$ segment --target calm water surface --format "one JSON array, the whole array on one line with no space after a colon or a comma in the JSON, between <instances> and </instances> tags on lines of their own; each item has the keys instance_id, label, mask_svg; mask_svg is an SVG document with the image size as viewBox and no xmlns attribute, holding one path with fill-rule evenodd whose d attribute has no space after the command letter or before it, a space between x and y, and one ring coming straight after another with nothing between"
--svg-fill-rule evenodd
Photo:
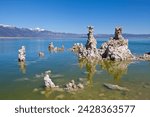
<instances>
[{"instance_id":1,"label":"calm water surface","mask_svg":"<svg viewBox=\"0 0 150 117\"><path fill-rule=\"evenodd\" d=\"M79 61L75 54L68 50L74 43L81 42L84 44L86 43L86 39L25 39L0 39L0 99L150 99L150 92L149 94L150 86L150 61L137 61L115 62L111 62L107 61L90 63L84 60ZM84 90L80 90L76 92L71 93L62 91L54 91L45 89L44 86L43 77L38 76L48 70L51 70L52 72L51 76L54 83L62 87L71 80L74 79L78 83L80 78L86 84ZM129 47L132 52L137 55L141 55L146 52L150 52L150 39L135 39L131 38L133 39L129 39ZM17 60L18 54L18 50L22 45L26 46L26 64L19 64ZM54 45L60 47L63 43L65 47L65 51L63 52L52 53L48 51L48 46L51 41L53 41ZM110 90L103 86L104 83L116 84L120 86L128 88L129 90L128 92L122 91ZM98 47L108 39L98 39ZM38 55L38 51L42 51L46 54L42 59ZM39 91L35 91L36 88Z\"/></svg>"}]
</instances>

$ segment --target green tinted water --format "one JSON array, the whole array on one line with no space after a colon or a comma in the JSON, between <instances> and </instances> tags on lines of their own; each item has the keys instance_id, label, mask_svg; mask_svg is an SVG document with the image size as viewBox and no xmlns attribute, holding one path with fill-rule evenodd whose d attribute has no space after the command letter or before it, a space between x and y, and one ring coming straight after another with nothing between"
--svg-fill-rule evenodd
<instances>
[{"instance_id":1,"label":"green tinted water","mask_svg":"<svg viewBox=\"0 0 150 117\"><path fill-rule=\"evenodd\" d=\"M75 54L67 50L74 44L72 43L81 42L85 44L86 39L70 39L65 40L39 39L38 40L32 39L23 39L21 40L17 39L9 40L1 39L0 42L0 99L49 99L99 99L150 99L150 92L149 94L150 86L150 61L128 61L118 62L102 61L88 62L85 60L78 60ZM44 88L44 84L43 77L38 76L48 70L52 70L52 79L54 83L62 87L71 80L74 79L77 83L82 81L85 85L85 89L74 92L59 91L49 90ZM146 39L130 39L129 42L129 47L134 54L141 54L150 50L150 40ZM19 64L17 60L18 49L23 45L26 46L26 64ZM55 46L61 47L63 43L65 46L65 51L63 52L52 53L48 51L48 45L52 40ZM129 89L129 91L125 91L111 90L104 87L103 83L109 83L118 85ZM38 51L42 51L46 54L42 59L38 55ZM98 39L98 45L100 46L102 42L107 39Z\"/></svg>"}]
</instances>

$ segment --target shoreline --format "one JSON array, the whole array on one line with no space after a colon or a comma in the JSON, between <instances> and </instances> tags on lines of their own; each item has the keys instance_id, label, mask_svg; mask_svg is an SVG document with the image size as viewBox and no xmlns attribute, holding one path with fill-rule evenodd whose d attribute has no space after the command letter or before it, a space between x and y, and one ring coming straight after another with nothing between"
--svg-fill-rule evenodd
<instances>
[{"instance_id":1,"label":"shoreline","mask_svg":"<svg viewBox=\"0 0 150 117\"><path fill-rule=\"evenodd\" d=\"M31 38L36 39L72 39L70 40L75 39L85 39L88 37L0 37L0 39L23 39L21 38L28 39L33 39ZM146 39L150 39L150 37L139 37L141 36L137 37L131 37L133 36L129 37L131 36L125 38L130 39L135 39L133 38L140 39L142 38ZM97 39L101 39L108 38L108 39L111 37L96 37Z\"/></svg>"},{"instance_id":2,"label":"shoreline","mask_svg":"<svg viewBox=\"0 0 150 117\"><path fill-rule=\"evenodd\" d=\"M21 38L28 39L85 39L87 37L67 37L69 38L59 37L60 38L56 37L0 37L0 39L23 39Z\"/></svg>"}]
</instances>

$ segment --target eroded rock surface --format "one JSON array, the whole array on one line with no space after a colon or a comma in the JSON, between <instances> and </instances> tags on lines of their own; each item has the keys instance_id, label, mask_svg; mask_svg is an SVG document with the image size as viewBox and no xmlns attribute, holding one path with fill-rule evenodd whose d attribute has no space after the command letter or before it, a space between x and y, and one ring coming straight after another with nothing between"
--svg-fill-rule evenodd
<instances>
[{"instance_id":1,"label":"eroded rock surface","mask_svg":"<svg viewBox=\"0 0 150 117\"><path fill-rule=\"evenodd\" d=\"M76 84L74 80L71 80L70 82L66 84L64 89L70 92L79 90L80 89L84 89L84 85L81 83Z\"/></svg>"},{"instance_id":2,"label":"eroded rock surface","mask_svg":"<svg viewBox=\"0 0 150 117\"><path fill-rule=\"evenodd\" d=\"M52 81L48 74L47 73L44 77L44 79L45 87L52 88L58 87L59 86L55 86L55 85Z\"/></svg>"},{"instance_id":3,"label":"eroded rock surface","mask_svg":"<svg viewBox=\"0 0 150 117\"><path fill-rule=\"evenodd\" d=\"M128 48L128 41L126 40L117 40L111 39L107 42L103 43L101 47L100 48L100 54L102 57L102 58L110 60L121 60L119 61L124 60L129 60L133 59L134 56L133 56L131 52Z\"/></svg>"},{"instance_id":4,"label":"eroded rock surface","mask_svg":"<svg viewBox=\"0 0 150 117\"><path fill-rule=\"evenodd\" d=\"M25 62L25 58L26 54L25 55L26 51L25 50L25 46L22 46L18 51L18 61L21 62Z\"/></svg>"},{"instance_id":5,"label":"eroded rock surface","mask_svg":"<svg viewBox=\"0 0 150 117\"><path fill-rule=\"evenodd\" d=\"M108 41L103 43L99 49L95 46L97 46L97 42L95 38L94 39L93 28L94 27L90 26L88 28L88 39L86 44L85 47L81 46L76 46L78 51L78 57L82 59L83 58L85 58L89 60L96 59L100 60L104 59L116 61L117 60L121 61L126 60L131 60L136 58L132 55L132 54L130 50L128 48L128 40L124 39L124 37L122 35L122 28L119 27L115 28L115 35L112 39L112 36Z\"/></svg>"},{"instance_id":6,"label":"eroded rock surface","mask_svg":"<svg viewBox=\"0 0 150 117\"><path fill-rule=\"evenodd\" d=\"M102 84L107 88L113 90L128 91L130 90L125 87L122 87L120 86L107 83Z\"/></svg>"},{"instance_id":7,"label":"eroded rock surface","mask_svg":"<svg viewBox=\"0 0 150 117\"><path fill-rule=\"evenodd\" d=\"M57 47L54 46L53 42L51 42L48 47L49 51L54 52L60 51L64 51L64 46L63 44L61 48Z\"/></svg>"}]
</instances>

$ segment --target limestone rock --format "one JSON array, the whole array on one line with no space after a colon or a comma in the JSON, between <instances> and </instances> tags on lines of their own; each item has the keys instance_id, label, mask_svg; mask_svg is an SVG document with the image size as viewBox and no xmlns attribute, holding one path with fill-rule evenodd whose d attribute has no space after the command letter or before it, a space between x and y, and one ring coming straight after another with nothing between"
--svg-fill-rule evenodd
<instances>
[{"instance_id":1,"label":"limestone rock","mask_svg":"<svg viewBox=\"0 0 150 117\"><path fill-rule=\"evenodd\" d=\"M130 90L125 87L120 87L120 86L107 83L103 83L105 84L103 85L109 89L114 90L127 91L128 91Z\"/></svg>"},{"instance_id":2,"label":"limestone rock","mask_svg":"<svg viewBox=\"0 0 150 117\"><path fill-rule=\"evenodd\" d=\"M50 78L48 74L47 73L44 77L45 87L51 88L55 88L56 86L55 85Z\"/></svg>"},{"instance_id":3,"label":"limestone rock","mask_svg":"<svg viewBox=\"0 0 150 117\"><path fill-rule=\"evenodd\" d=\"M93 30L93 26L88 26L88 32L87 36L88 34L88 39L85 46L86 46L86 49L96 49L97 42L95 38L94 39Z\"/></svg>"},{"instance_id":4,"label":"limestone rock","mask_svg":"<svg viewBox=\"0 0 150 117\"><path fill-rule=\"evenodd\" d=\"M146 60L150 60L150 52L146 53L145 53L143 57L145 61Z\"/></svg>"},{"instance_id":5,"label":"limestone rock","mask_svg":"<svg viewBox=\"0 0 150 117\"><path fill-rule=\"evenodd\" d=\"M22 46L18 51L18 61L20 62L24 62L25 60L25 55L26 57L25 50L25 46Z\"/></svg>"},{"instance_id":6,"label":"limestone rock","mask_svg":"<svg viewBox=\"0 0 150 117\"><path fill-rule=\"evenodd\" d=\"M40 90L37 88L35 88L34 87L33 92L36 92Z\"/></svg>"},{"instance_id":7,"label":"limestone rock","mask_svg":"<svg viewBox=\"0 0 150 117\"><path fill-rule=\"evenodd\" d=\"M77 54L80 60L81 59L86 59L90 61L94 59L101 60L105 59L107 60L120 61L127 60L131 60L135 59L135 55L134 57L131 52L128 48L128 40L124 39L124 37L122 35L122 28L119 27L115 28L115 35L112 39L112 36L108 41L103 43L99 49L97 48L96 47L97 43L95 37L94 39L93 31L93 27L91 26L87 27L89 28L88 39L85 46L85 47L79 45L81 44L76 44L72 47L75 48L72 50L78 50L75 52L79 53Z\"/></svg>"},{"instance_id":8,"label":"limestone rock","mask_svg":"<svg viewBox=\"0 0 150 117\"><path fill-rule=\"evenodd\" d=\"M57 96L56 95L56 99L62 99L66 96L62 94L61 94Z\"/></svg>"},{"instance_id":9,"label":"limestone rock","mask_svg":"<svg viewBox=\"0 0 150 117\"><path fill-rule=\"evenodd\" d=\"M74 80L72 80L67 84L66 84L64 89L70 92L74 91L78 91L79 89L83 89L84 88L83 84L80 83L77 85Z\"/></svg>"},{"instance_id":10,"label":"limestone rock","mask_svg":"<svg viewBox=\"0 0 150 117\"><path fill-rule=\"evenodd\" d=\"M49 50L53 50L54 48L53 42L50 42L49 47L48 46Z\"/></svg>"},{"instance_id":11,"label":"limestone rock","mask_svg":"<svg viewBox=\"0 0 150 117\"><path fill-rule=\"evenodd\" d=\"M49 71L45 71L45 74L50 74L51 72L51 70L47 70Z\"/></svg>"},{"instance_id":12,"label":"limestone rock","mask_svg":"<svg viewBox=\"0 0 150 117\"><path fill-rule=\"evenodd\" d=\"M76 86L80 89L84 89L84 85L80 83Z\"/></svg>"},{"instance_id":13,"label":"limestone rock","mask_svg":"<svg viewBox=\"0 0 150 117\"><path fill-rule=\"evenodd\" d=\"M83 44L81 43L75 43L71 49L71 51L76 52L78 52L82 50L83 48Z\"/></svg>"},{"instance_id":14,"label":"limestone rock","mask_svg":"<svg viewBox=\"0 0 150 117\"><path fill-rule=\"evenodd\" d=\"M42 57L44 57L45 53L44 55L44 52L39 52L39 56Z\"/></svg>"},{"instance_id":15,"label":"limestone rock","mask_svg":"<svg viewBox=\"0 0 150 117\"><path fill-rule=\"evenodd\" d=\"M128 40L126 40L122 38L123 39L119 38L121 39L111 39L108 41L102 44L102 46L101 46L99 51L101 56L102 56L102 58L110 60L121 60L119 61L124 60L129 60L133 58L133 56L131 52L128 48Z\"/></svg>"},{"instance_id":16,"label":"limestone rock","mask_svg":"<svg viewBox=\"0 0 150 117\"><path fill-rule=\"evenodd\" d=\"M61 48L57 47L56 48L53 44L53 42L51 42L48 47L49 49L49 51L54 52L60 51L64 51L64 46L63 44Z\"/></svg>"},{"instance_id":17,"label":"limestone rock","mask_svg":"<svg viewBox=\"0 0 150 117\"><path fill-rule=\"evenodd\" d=\"M116 27L115 30L115 35L113 39L117 40L124 39L124 37L122 35L122 28L120 27Z\"/></svg>"}]
</instances>

